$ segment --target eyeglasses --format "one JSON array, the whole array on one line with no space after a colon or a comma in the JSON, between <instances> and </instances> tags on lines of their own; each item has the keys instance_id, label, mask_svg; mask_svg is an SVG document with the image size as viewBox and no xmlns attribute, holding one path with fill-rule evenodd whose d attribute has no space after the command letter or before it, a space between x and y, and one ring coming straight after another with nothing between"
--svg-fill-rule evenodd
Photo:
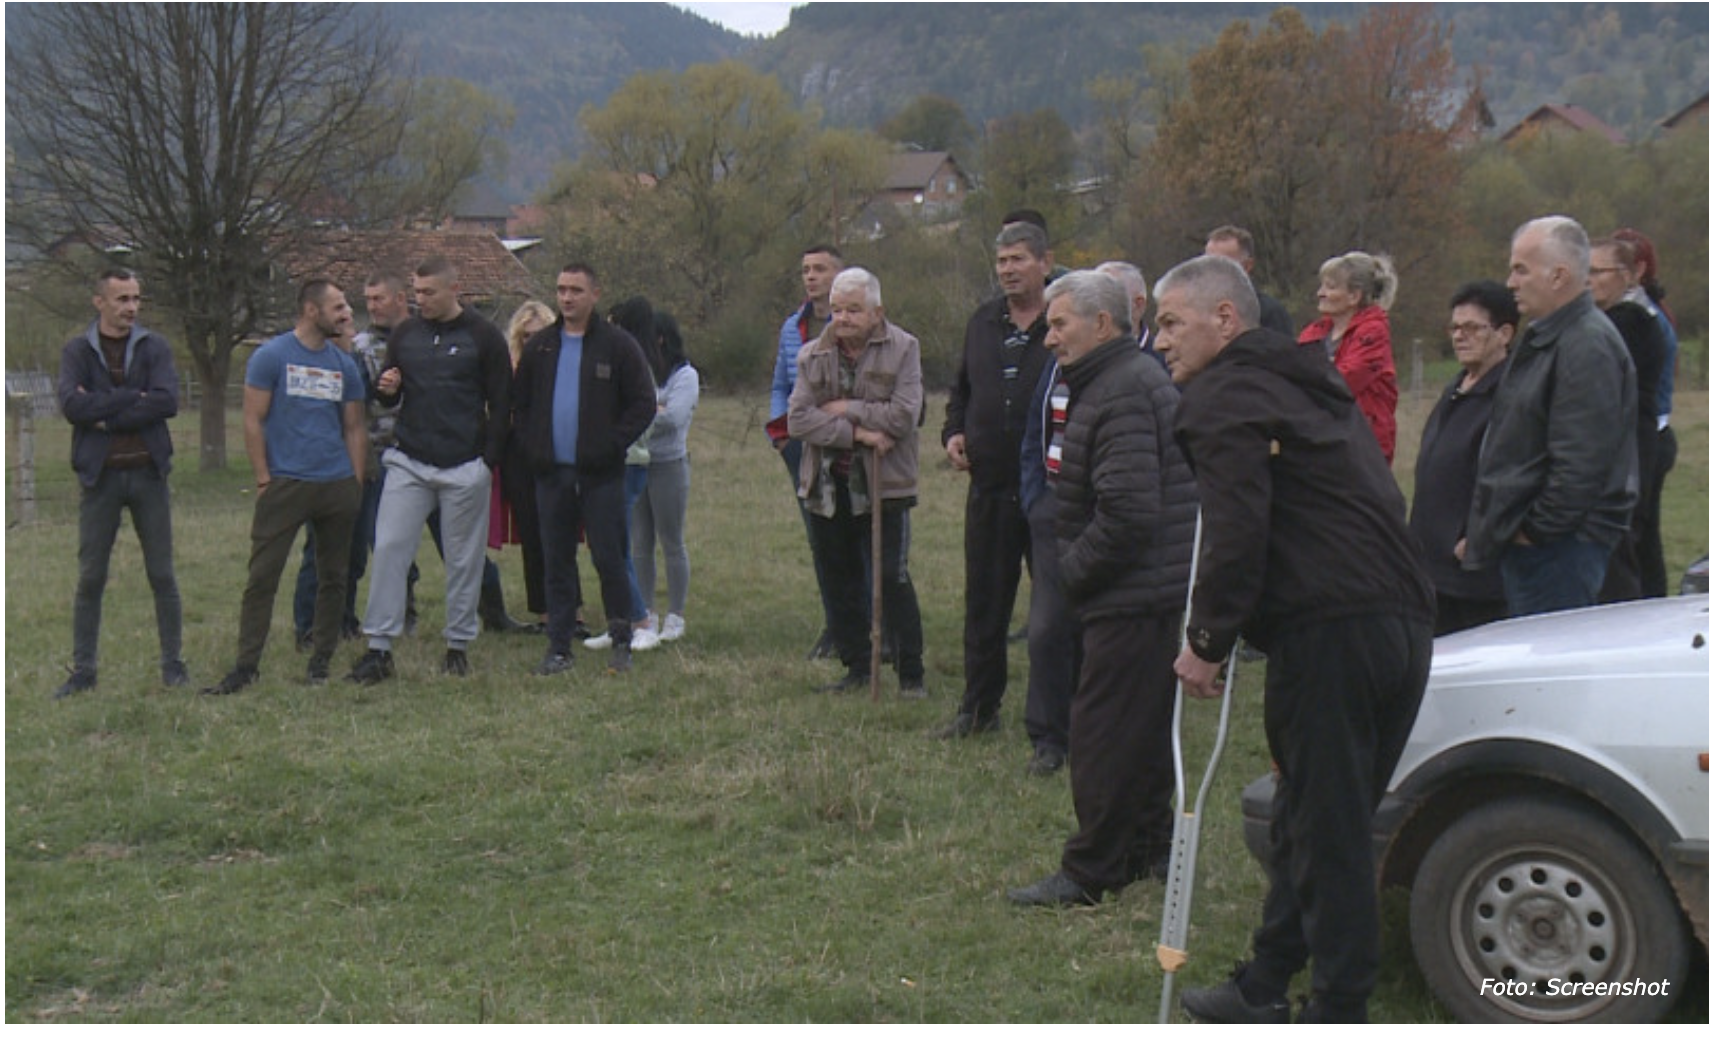
<instances>
[{"instance_id":1,"label":"eyeglasses","mask_svg":"<svg viewBox=\"0 0 1718 1040\"><path fill-rule=\"evenodd\" d=\"M1618 273L1626 273L1628 268L1620 266L1611 266L1607 267L1590 267L1590 274Z\"/></svg>"},{"instance_id":2,"label":"eyeglasses","mask_svg":"<svg viewBox=\"0 0 1718 1040\"><path fill-rule=\"evenodd\" d=\"M1499 326L1476 322L1453 324L1448 327L1448 334L1452 339L1460 337L1475 337L1485 330L1494 330Z\"/></svg>"}]
</instances>

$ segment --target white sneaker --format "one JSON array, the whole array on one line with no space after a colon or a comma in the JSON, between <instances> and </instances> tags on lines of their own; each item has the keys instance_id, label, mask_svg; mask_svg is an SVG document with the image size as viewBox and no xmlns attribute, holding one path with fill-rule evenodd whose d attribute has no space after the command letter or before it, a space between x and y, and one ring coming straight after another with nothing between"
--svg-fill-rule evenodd
<instances>
[{"instance_id":1,"label":"white sneaker","mask_svg":"<svg viewBox=\"0 0 1718 1040\"><path fill-rule=\"evenodd\" d=\"M643 651L656 648L661 641L656 632L650 628L635 628L632 633L631 640L631 650L636 651Z\"/></svg>"},{"instance_id":2,"label":"white sneaker","mask_svg":"<svg viewBox=\"0 0 1718 1040\"><path fill-rule=\"evenodd\" d=\"M676 640L682 637L685 631L685 621L681 615L669 613L664 618L660 636L661 642L668 642Z\"/></svg>"},{"instance_id":3,"label":"white sneaker","mask_svg":"<svg viewBox=\"0 0 1718 1040\"><path fill-rule=\"evenodd\" d=\"M588 649L599 651L609 649L612 645L612 639L610 635L605 632L601 635L584 640L584 646Z\"/></svg>"}]
</instances>

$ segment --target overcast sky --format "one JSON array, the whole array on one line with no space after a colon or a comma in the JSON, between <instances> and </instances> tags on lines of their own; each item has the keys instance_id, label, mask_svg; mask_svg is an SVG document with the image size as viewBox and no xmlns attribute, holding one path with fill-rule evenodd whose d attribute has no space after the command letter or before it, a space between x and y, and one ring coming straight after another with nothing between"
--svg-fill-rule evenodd
<instances>
[{"instance_id":1,"label":"overcast sky","mask_svg":"<svg viewBox=\"0 0 1718 1040\"><path fill-rule=\"evenodd\" d=\"M803 5L804 0L797 2L683 2L675 5L692 11L733 31L751 35L772 36L786 26L791 8Z\"/></svg>"}]
</instances>

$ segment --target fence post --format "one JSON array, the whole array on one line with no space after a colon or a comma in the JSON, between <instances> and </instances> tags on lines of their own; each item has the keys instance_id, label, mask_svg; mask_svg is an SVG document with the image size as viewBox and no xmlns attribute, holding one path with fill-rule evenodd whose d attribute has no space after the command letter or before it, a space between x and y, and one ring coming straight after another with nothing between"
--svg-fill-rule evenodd
<instances>
[{"instance_id":1,"label":"fence post","mask_svg":"<svg viewBox=\"0 0 1718 1040\"><path fill-rule=\"evenodd\" d=\"M34 404L30 395L14 393L7 396L7 410L17 415L17 427L15 438L19 455L18 476L17 480L19 499L17 516L20 523L32 524L36 521L37 503L34 452Z\"/></svg>"}]
</instances>

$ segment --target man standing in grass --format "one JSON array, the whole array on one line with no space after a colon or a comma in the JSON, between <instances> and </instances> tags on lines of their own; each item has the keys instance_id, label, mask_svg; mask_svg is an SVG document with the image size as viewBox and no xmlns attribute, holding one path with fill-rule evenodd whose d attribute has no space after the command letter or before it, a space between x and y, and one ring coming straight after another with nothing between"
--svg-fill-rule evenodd
<instances>
[{"instance_id":1,"label":"man standing in grass","mask_svg":"<svg viewBox=\"0 0 1718 1040\"><path fill-rule=\"evenodd\" d=\"M511 362L504 336L492 322L461 304L458 272L448 259L436 256L417 267L413 284L420 315L402 322L390 335L384 369L378 378L374 396L383 406L399 405L394 444L381 458L387 473L378 512L371 582L363 626L369 646L347 679L368 686L393 676L391 645L405 630L408 573L429 514L440 509L447 582L444 675L468 675L467 645L478 635L478 600L487 539L491 470L499 464L508 429Z\"/></svg>"},{"instance_id":2,"label":"man standing in grass","mask_svg":"<svg viewBox=\"0 0 1718 1040\"><path fill-rule=\"evenodd\" d=\"M1006 689L1008 633L1023 565L1030 553L1031 535L1021 503L1021 450L1031 398L1049 358L1044 343L1045 286L1052 264L1047 235L1034 224L1017 223L1006 226L995 239L995 268L1003 294L982 304L969 320L942 433L945 451L955 470L970 475L965 514L965 558L964 695L956 716L936 732L941 739L957 739L999 729L999 708ZM1065 724L1053 725L1054 708L1029 702L1026 713L1028 733L1035 749L1030 771L1045 776L1060 770L1067 757Z\"/></svg>"},{"instance_id":3,"label":"man standing in grass","mask_svg":"<svg viewBox=\"0 0 1718 1040\"><path fill-rule=\"evenodd\" d=\"M797 371L798 354L805 345L817 339L829 322L829 298L831 283L844 266L842 255L832 246L818 244L807 248L801 258L801 275L805 298L801 307L787 316L780 328L770 402L770 419L765 428L772 447L782 458L796 489L796 505L806 526L808 542L811 536L810 519L797 495L798 478L802 447L801 442L787 435L787 410ZM833 656L834 648L831 633L833 612L831 591L813 551L814 570L824 615L824 629L808 654L809 660Z\"/></svg>"},{"instance_id":4,"label":"man standing in grass","mask_svg":"<svg viewBox=\"0 0 1718 1040\"><path fill-rule=\"evenodd\" d=\"M1078 829L1065 843L1058 872L1007 895L1015 904L1033 906L1089 905L1145 876L1165 877L1173 824L1172 720L1175 686L1172 668L1185 593L1197 505L1192 474L1171 430L1178 397L1162 365L1142 354L1131 328L1129 295L1119 282L1098 271L1075 271L1062 276L1047 291L1048 346L1060 364L1061 378L1052 394L1067 402L1050 420L1050 456L1060 461L1053 488L1058 569L1068 608L1078 615L1082 644L1079 678L1073 694L1068 732L1070 772Z\"/></svg>"},{"instance_id":5,"label":"man standing in grass","mask_svg":"<svg viewBox=\"0 0 1718 1040\"><path fill-rule=\"evenodd\" d=\"M327 680L331 657L340 637L348 575L348 547L360 503L368 444L364 420L364 386L355 360L333 341L353 328L352 312L341 288L324 279L312 279L301 286L296 327L257 348L247 365L243 404L245 445L256 483L248 579L241 604L237 660L232 671L203 694L233 695L256 680L271 621L276 591L298 529L309 523L318 543L330 549L317 555L317 592L307 679L316 684Z\"/></svg>"},{"instance_id":6,"label":"man standing in grass","mask_svg":"<svg viewBox=\"0 0 1718 1040\"><path fill-rule=\"evenodd\" d=\"M873 509L881 511L882 559L869 562L881 570L883 621L897 638L896 665L902 698L925 698L922 628L918 602L908 569L907 518L916 501L918 466L918 418L924 401L919 344L915 337L884 319L880 283L863 268L848 268L836 276L831 287L831 321L821 336L801 350L788 413L789 434L805 443L799 474L799 493L811 515L812 544L836 602L832 635L846 674L823 689L832 693L864 687L871 681L866 589ZM867 456L877 455L875 484Z\"/></svg>"},{"instance_id":7,"label":"man standing in grass","mask_svg":"<svg viewBox=\"0 0 1718 1040\"><path fill-rule=\"evenodd\" d=\"M1321 350L1260 327L1257 297L1243 267L1226 257L1204 256L1178 265L1157 284L1158 344L1183 395L1174 428L1196 475L1204 525L1184 649L1174 664L1187 696L1220 697L1222 664L1241 635L1268 654L1264 696L1265 734L1278 769L1266 862L1269 885L1251 959L1220 985L1185 992L1182 1005L1197 1019L1210 1022L1287 1023L1289 980L1311 960L1313 996L1300 1017L1309 1022L1362 1022L1379 972L1380 926L1371 834L1372 817L1403 749L1423 695L1429 668L1434 597L1405 521L1404 500L1348 387Z\"/></svg>"},{"instance_id":8,"label":"man standing in grass","mask_svg":"<svg viewBox=\"0 0 1718 1040\"><path fill-rule=\"evenodd\" d=\"M543 541L548 647L536 675L559 675L572 667L571 642L579 603L576 564L577 533L582 526L598 576L609 638L611 672L626 672L631 663L633 600L626 555L627 531L624 486L626 449L642 435L656 416L655 384L644 352L631 335L596 312L602 289L592 268L575 262L558 273L556 287L559 321L535 333L522 347L515 387L514 426L536 476L536 494Z\"/></svg>"},{"instance_id":9,"label":"man standing in grass","mask_svg":"<svg viewBox=\"0 0 1718 1040\"><path fill-rule=\"evenodd\" d=\"M177 378L168 341L136 323L141 300L140 282L132 271L115 268L100 274L92 301L98 315L84 333L64 345L57 387L62 414L73 425L72 464L80 483L78 560L79 572L73 615L73 671L53 696L63 698L96 686L101 609L108 569L122 511L130 510L155 603L163 684L174 688L190 681L181 656L182 605L173 566L169 476L173 446L166 421L178 411Z\"/></svg>"}]
</instances>

